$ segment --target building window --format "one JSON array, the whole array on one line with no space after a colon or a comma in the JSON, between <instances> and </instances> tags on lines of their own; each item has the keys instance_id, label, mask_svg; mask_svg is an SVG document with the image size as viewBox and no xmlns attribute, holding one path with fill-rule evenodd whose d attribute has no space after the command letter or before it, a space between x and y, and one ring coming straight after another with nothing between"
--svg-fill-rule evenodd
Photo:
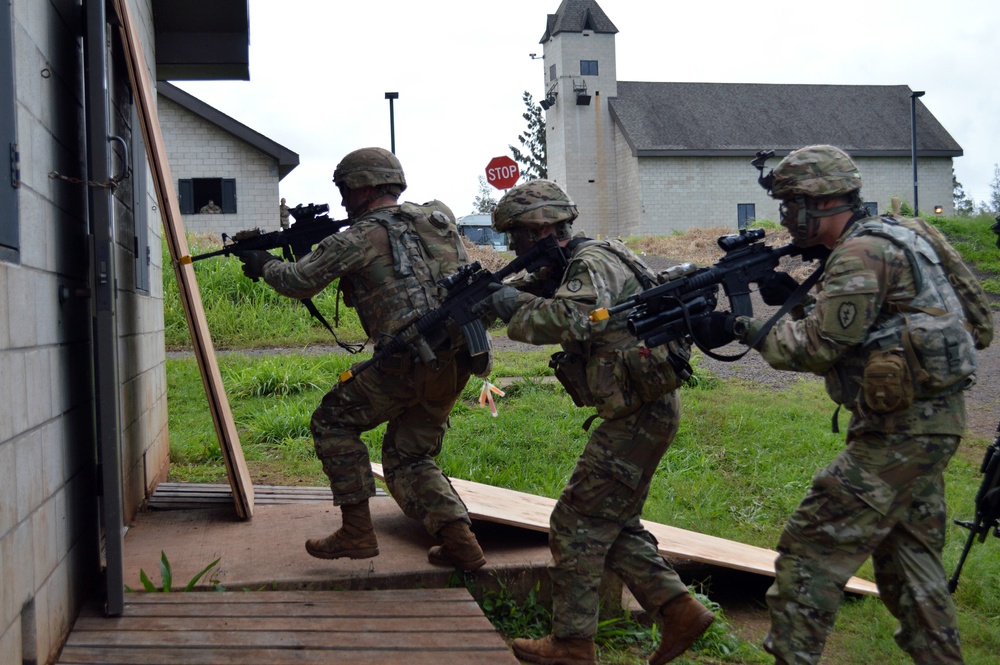
<instances>
[{"instance_id":1,"label":"building window","mask_svg":"<svg viewBox=\"0 0 1000 665\"><path fill-rule=\"evenodd\" d=\"M751 203L737 204L738 229L742 229L746 228L756 219L755 204Z\"/></svg>"},{"instance_id":2,"label":"building window","mask_svg":"<svg viewBox=\"0 0 1000 665\"><path fill-rule=\"evenodd\" d=\"M216 178L179 179L178 188L178 194L181 214L225 213L229 214L237 212L236 195L236 179Z\"/></svg>"},{"instance_id":3,"label":"building window","mask_svg":"<svg viewBox=\"0 0 1000 665\"><path fill-rule=\"evenodd\" d=\"M585 75L598 76L598 61L594 60L580 60L580 74Z\"/></svg>"},{"instance_id":4,"label":"building window","mask_svg":"<svg viewBox=\"0 0 1000 665\"><path fill-rule=\"evenodd\" d=\"M557 72L556 65L552 64L549 69L549 82L550 84L555 82L557 78Z\"/></svg>"},{"instance_id":5,"label":"building window","mask_svg":"<svg viewBox=\"0 0 1000 665\"><path fill-rule=\"evenodd\" d=\"M867 215L871 217L875 217L878 216L878 206L877 202L864 202L862 205Z\"/></svg>"},{"instance_id":6,"label":"building window","mask_svg":"<svg viewBox=\"0 0 1000 665\"><path fill-rule=\"evenodd\" d=\"M19 260L19 223L17 189L20 185L19 154L16 137L13 48L13 38L11 18L12 7L7 3L0 7L0 161L5 167L0 167L0 260L15 261Z\"/></svg>"}]
</instances>

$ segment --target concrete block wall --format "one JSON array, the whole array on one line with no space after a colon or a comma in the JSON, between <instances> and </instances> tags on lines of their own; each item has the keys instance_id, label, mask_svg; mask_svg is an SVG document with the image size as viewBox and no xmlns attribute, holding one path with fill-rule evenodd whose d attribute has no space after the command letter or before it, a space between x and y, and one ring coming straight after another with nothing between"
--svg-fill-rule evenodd
<instances>
[{"instance_id":1,"label":"concrete block wall","mask_svg":"<svg viewBox=\"0 0 1000 665\"><path fill-rule=\"evenodd\" d=\"M737 228L737 204L753 203L757 219L778 220L778 205L757 183L758 172L750 164L750 158L745 157L644 157L638 159L640 213L637 225L633 203L620 203L619 212L623 235L661 235L690 228ZM856 160L863 179L862 195L865 201L877 202L879 214L887 212L890 196L900 196L906 201L912 201L912 162L908 158L860 158ZM926 158L918 160L918 191L922 212L929 215L935 204L943 205L945 215L953 214L951 191L952 162L950 158ZM624 147L618 146L620 162L628 162ZM768 170L779 163L776 159L768 163ZM631 196L635 190L625 189Z\"/></svg>"},{"instance_id":2,"label":"concrete block wall","mask_svg":"<svg viewBox=\"0 0 1000 665\"><path fill-rule=\"evenodd\" d=\"M85 176L86 156L82 150L83 89L80 33L80 3L74 0L14 0L10 7L13 23L16 127L21 159L21 185L17 192L19 211L19 253L15 260L0 261L0 372L5 386L0 405L0 663L51 663L83 601L94 593L100 570L98 534L91 329L90 276L86 187L50 176L51 171L72 177ZM135 293L127 269L118 277L120 383L130 394L121 401L125 459L144 458L146 467L165 468L167 454L161 272L159 253L159 216L151 214L148 221L149 240L153 248L149 295ZM147 61L153 63L150 0L128 0L146 41L143 45ZM126 491L129 510L139 506L148 487L148 475ZM135 261L131 248L117 246L116 265L127 266Z\"/></svg>"},{"instance_id":3,"label":"concrete block wall","mask_svg":"<svg viewBox=\"0 0 1000 665\"><path fill-rule=\"evenodd\" d=\"M556 104L546 112L547 143L549 159L549 177L563 186L578 205L581 214L573 227L592 236L613 234L616 228L617 194L616 160L613 129L607 100L617 94L617 86L614 35L586 31L581 33L560 33L544 44L546 89L552 88L548 68L553 64L557 66ZM589 106L577 105L574 85L584 82L591 99ZM580 60L597 60L599 74L595 76L581 76Z\"/></svg>"},{"instance_id":4,"label":"concrete block wall","mask_svg":"<svg viewBox=\"0 0 1000 665\"><path fill-rule=\"evenodd\" d=\"M232 178L236 179L237 212L233 214L186 214L181 217L187 232L196 233L232 234L244 229L255 228L271 231L280 229L279 216L279 189L278 166L275 160L162 96L158 100L158 110L175 189L179 180L191 178Z\"/></svg>"}]
</instances>

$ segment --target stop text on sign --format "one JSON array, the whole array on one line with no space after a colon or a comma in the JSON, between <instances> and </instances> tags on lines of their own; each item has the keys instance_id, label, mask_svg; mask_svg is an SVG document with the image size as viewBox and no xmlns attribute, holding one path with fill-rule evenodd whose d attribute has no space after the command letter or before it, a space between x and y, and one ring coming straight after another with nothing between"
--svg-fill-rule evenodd
<instances>
[{"instance_id":1,"label":"stop text on sign","mask_svg":"<svg viewBox=\"0 0 1000 665\"><path fill-rule=\"evenodd\" d=\"M486 171L487 180L490 184L499 189L507 189L513 186L517 181L520 176L519 168L516 162L509 157L501 156L492 159L487 166Z\"/></svg>"}]
</instances>

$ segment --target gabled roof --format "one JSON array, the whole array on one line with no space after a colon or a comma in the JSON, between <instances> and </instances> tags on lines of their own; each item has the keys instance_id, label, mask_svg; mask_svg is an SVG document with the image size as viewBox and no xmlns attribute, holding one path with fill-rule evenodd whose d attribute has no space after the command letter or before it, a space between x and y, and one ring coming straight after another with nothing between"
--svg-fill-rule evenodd
<instances>
[{"instance_id":1,"label":"gabled roof","mask_svg":"<svg viewBox=\"0 0 1000 665\"><path fill-rule=\"evenodd\" d=\"M547 15L546 30L539 43L543 44L555 35L561 32L581 33L586 30L598 33L616 34L618 30L600 7L595 0L563 0L556 13Z\"/></svg>"},{"instance_id":2,"label":"gabled roof","mask_svg":"<svg viewBox=\"0 0 1000 665\"><path fill-rule=\"evenodd\" d=\"M274 159L278 162L280 181L299 164L299 155L218 110L166 81L158 81L156 87L157 93L172 101L188 111Z\"/></svg>"},{"instance_id":3,"label":"gabled roof","mask_svg":"<svg viewBox=\"0 0 1000 665\"><path fill-rule=\"evenodd\" d=\"M618 82L618 96L609 100L611 112L636 156L677 155L751 155L761 149L774 149L780 154L807 145L826 143L837 145L855 156L909 156L911 152L911 89L907 86L755 84ZM964 151L918 98L916 105L918 155L959 157Z\"/></svg>"}]
</instances>

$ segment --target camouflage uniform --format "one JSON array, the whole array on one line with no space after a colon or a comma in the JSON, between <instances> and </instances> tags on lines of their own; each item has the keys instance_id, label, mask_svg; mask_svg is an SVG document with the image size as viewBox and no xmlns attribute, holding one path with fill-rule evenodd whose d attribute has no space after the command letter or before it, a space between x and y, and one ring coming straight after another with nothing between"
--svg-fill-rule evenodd
<instances>
[{"instance_id":1,"label":"camouflage uniform","mask_svg":"<svg viewBox=\"0 0 1000 665\"><path fill-rule=\"evenodd\" d=\"M280 229L287 230L290 225L290 209L286 204L285 199L281 199L279 206L279 219Z\"/></svg>"},{"instance_id":2,"label":"camouflage uniform","mask_svg":"<svg viewBox=\"0 0 1000 665\"><path fill-rule=\"evenodd\" d=\"M312 415L311 428L317 454L330 481L335 505L364 503L376 493L366 445L360 434L388 421L382 444L382 462L389 491L407 516L421 520L430 534L437 534L445 524L458 521L471 524L465 505L432 459L440 452L449 414L470 376L470 360L463 336L453 329L434 345L438 362L428 366L418 362L408 353L396 354L358 375L351 382L335 385ZM282 295L299 299L311 297L340 277L347 304L354 306L369 337L377 341L391 335L438 304L433 299L439 290L425 264L405 258L399 244L416 243L399 212L414 211L418 206L407 204L368 211L346 230L327 237L315 250L296 263L273 261L264 266L264 279Z\"/></svg>"},{"instance_id":3,"label":"camouflage uniform","mask_svg":"<svg viewBox=\"0 0 1000 665\"><path fill-rule=\"evenodd\" d=\"M553 559L549 569L553 587L553 634L559 638L593 637L598 623L598 587L606 565L627 584L642 606L653 614L669 601L688 592L683 581L658 552L656 539L640 525L640 516L654 472L677 432L680 413L679 399L675 388L648 401L626 392L626 400L632 403L615 417L606 417L592 433L551 516L549 543ZM599 375L621 377L623 357L639 344L627 331L622 316L593 324L588 317L592 309L614 305L643 290L634 272L604 243L586 243L574 250L564 276L552 299L521 293L522 303L507 325L510 338L534 344L561 344L566 352L588 357L588 387L600 402L604 384Z\"/></svg>"},{"instance_id":4,"label":"camouflage uniform","mask_svg":"<svg viewBox=\"0 0 1000 665\"><path fill-rule=\"evenodd\" d=\"M781 663L818 663L835 618L846 582L871 555L881 599L900 623L894 639L918 663L962 663L957 622L941 559L946 525L943 472L956 449L967 424L962 391L916 400L907 410L883 415L868 410L859 389L866 355L860 347L869 332L893 316L892 304L910 302L917 292L910 262L902 249L882 236L858 234L860 219L842 235L825 264L825 276L817 286L815 306L799 320L781 319L756 348L773 368L824 375L829 395L852 412L845 449L813 478L811 489L788 521L779 541L775 582L766 595L773 622L764 647ZM746 338L752 338L764 323L750 319Z\"/></svg>"}]
</instances>

